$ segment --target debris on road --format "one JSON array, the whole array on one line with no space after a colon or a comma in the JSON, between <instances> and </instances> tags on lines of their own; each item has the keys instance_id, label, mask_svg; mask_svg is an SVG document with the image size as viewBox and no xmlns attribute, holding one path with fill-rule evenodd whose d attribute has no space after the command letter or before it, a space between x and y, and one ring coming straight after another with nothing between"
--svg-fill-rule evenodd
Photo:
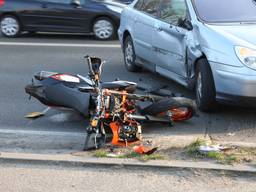
<instances>
[{"instance_id":1,"label":"debris on road","mask_svg":"<svg viewBox=\"0 0 256 192\"><path fill-rule=\"evenodd\" d=\"M217 160L218 163L228 164L241 163L256 162L256 148L243 147L235 146L227 146L221 145L214 143L210 143L206 141L201 139L197 139L197 140L189 145L185 148L187 154L194 159Z\"/></svg>"},{"instance_id":2,"label":"debris on road","mask_svg":"<svg viewBox=\"0 0 256 192\"><path fill-rule=\"evenodd\" d=\"M140 161L157 160L162 160L166 159L165 155L161 153L155 152L157 151L157 147L151 147L153 148L142 146L136 146L127 148L119 147L112 148L107 147L94 151L93 154L94 157L103 158L125 158L132 159L130 158L137 159ZM146 150L144 151L142 153L142 150ZM135 151L134 149L135 147Z\"/></svg>"},{"instance_id":3,"label":"debris on road","mask_svg":"<svg viewBox=\"0 0 256 192\"><path fill-rule=\"evenodd\" d=\"M214 145L203 145L199 146L199 149L198 149L201 153L216 152L222 151L226 151L232 148L228 147L226 147L222 145L216 144Z\"/></svg>"},{"instance_id":4,"label":"debris on road","mask_svg":"<svg viewBox=\"0 0 256 192\"><path fill-rule=\"evenodd\" d=\"M158 148L156 147L151 148L153 147L147 147L142 145L138 145L133 147L133 151L139 154L144 154L149 155L154 153Z\"/></svg>"},{"instance_id":5,"label":"debris on road","mask_svg":"<svg viewBox=\"0 0 256 192\"><path fill-rule=\"evenodd\" d=\"M231 132L226 135L228 136L235 136L235 133L233 132Z\"/></svg>"},{"instance_id":6,"label":"debris on road","mask_svg":"<svg viewBox=\"0 0 256 192\"><path fill-rule=\"evenodd\" d=\"M27 118L34 119L44 116L44 113L40 112L34 112L27 114L25 117Z\"/></svg>"},{"instance_id":7,"label":"debris on road","mask_svg":"<svg viewBox=\"0 0 256 192\"><path fill-rule=\"evenodd\" d=\"M44 116L50 109L50 107L47 107L46 109L41 112L33 112L26 115L25 118L34 119Z\"/></svg>"}]
</instances>

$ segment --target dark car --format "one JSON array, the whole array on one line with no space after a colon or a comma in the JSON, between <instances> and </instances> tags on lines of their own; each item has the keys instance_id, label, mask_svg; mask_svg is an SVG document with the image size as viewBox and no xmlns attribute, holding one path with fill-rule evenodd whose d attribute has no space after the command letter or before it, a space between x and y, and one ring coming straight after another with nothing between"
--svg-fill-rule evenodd
<instances>
[{"instance_id":1,"label":"dark car","mask_svg":"<svg viewBox=\"0 0 256 192\"><path fill-rule=\"evenodd\" d=\"M17 37L22 31L35 32L39 31L42 32L53 32L76 33L93 33L97 39L105 40L109 39L113 39L116 35L120 20L120 14L125 5L120 3L108 1L82 0L0 0L0 28L3 35L7 37Z\"/></svg>"}]
</instances>

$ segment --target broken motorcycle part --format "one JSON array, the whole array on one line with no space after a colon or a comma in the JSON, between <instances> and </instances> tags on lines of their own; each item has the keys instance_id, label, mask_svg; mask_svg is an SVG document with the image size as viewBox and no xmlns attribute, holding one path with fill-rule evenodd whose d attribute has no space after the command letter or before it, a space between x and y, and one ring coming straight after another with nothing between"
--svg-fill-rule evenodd
<instances>
[{"instance_id":1,"label":"broken motorcycle part","mask_svg":"<svg viewBox=\"0 0 256 192\"><path fill-rule=\"evenodd\" d=\"M87 62L89 71L87 77L80 75L76 75L52 72L43 71L35 74L33 83L25 87L25 91L31 96L37 99L44 104L52 107L73 109L85 117L90 117L90 123L86 131L84 150L96 149L101 147L109 140L111 141L112 145L123 146L130 146L139 143L142 138L142 126L143 122L159 122L171 125L173 121L182 121L190 119L195 114L196 108L194 102L190 99L183 97L177 97L169 91L163 90L164 87L148 89L146 94L136 94L137 83L119 80L111 82L101 82L102 69L104 62L100 58L87 56L85 58ZM41 113L35 113L28 116L32 118L41 116ZM139 105L144 102L147 105ZM108 139L108 134L112 139Z\"/></svg>"}]
</instances>

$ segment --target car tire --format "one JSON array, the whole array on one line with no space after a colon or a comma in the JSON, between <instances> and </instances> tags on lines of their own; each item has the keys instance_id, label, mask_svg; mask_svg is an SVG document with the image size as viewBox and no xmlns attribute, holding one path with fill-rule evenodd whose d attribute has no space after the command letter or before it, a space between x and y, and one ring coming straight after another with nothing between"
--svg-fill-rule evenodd
<instances>
[{"instance_id":1,"label":"car tire","mask_svg":"<svg viewBox=\"0 0 256 192\"><path fill-rule=\"evenodd\" d=\"M19 21L15 16L10 15L6 15L2 17L0 21L0 27L1 33L3 36L11 38L19 36L21 31L21 25Z\"/></svg>"},{"instance_id":2,"label":"car tire","mask_svg":"<svg viewBox=\"0 0 256 192\"><path fill-rule=\"evenodd\" d=\"M124 46L123 50L124 60L125 66L127 70L132 72L136 72L140 71L141 68L140 67L136 65L135 60L136 60L136 56L134 48L133 41L131 37L132 36L127 36L124 42Z\"/></svg>"},{"instance_id":3,"label":"car tire","mask_svg":"<svg viewBox=\"0 0 256 192\"><path fill-rule=\"evenodd\" d=\"M117 30L115 25L113 21L110 19L106 17L100 17L94 21L92 29L94 34L95 38L99 40L110 40L115 38L117 34Z\"/></svg>"},{"instance_id":4,"label":"car tire","mask_svg":"<svg viewBox=\"0 0 256 192\"><path fill-rule=\"evenodd\" d=\"M196 73L196 84L195 88L196 96L196 102L199 109L204 112L209 112L214 110L216 106L216 93L214 81L211 69L207 59L200 59L197 64Z\"/></svg>"}]
</instances>

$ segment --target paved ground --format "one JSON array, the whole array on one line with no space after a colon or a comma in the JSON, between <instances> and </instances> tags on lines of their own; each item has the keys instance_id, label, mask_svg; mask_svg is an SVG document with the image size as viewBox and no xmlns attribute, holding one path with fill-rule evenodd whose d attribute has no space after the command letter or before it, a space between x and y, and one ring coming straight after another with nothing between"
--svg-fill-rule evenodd
<instances>
[{"instance_id":1,"label":"paved ground","mask_svg":"<svg viewBox=\"0 0 256 192\"><path fill-rule=\"evenodd\" d=\"M178 192L182 191L191 192L199 191L197 192L237 192L241 191L246 192L254 192L256 187L255 176L251 175L240 175L200 171L168 171L146 170L128 170L120 168L112 169L101 169L87 168L79 169L48 166L35 166L19 165L15 166L11 165L5 165L4 167L0 165L0 191L11 192L39 192L43 191L60 192L78 192L82 191L93 192L99 191L110 192L126 192L130 191L137 192L156 192L154 191L165 192L167 191Z\"/></svg>"},{"instance_id":2,"label":"paved ground","mask_svg":"<svg viewBox=\"0 0 256 192\"><path fill-rule=\"evenodd\" d=\"M41 70L45 70L85 74L87 73L87 67L83 60L83 56L87 54L99 56L107 61L103 71L103 80L113 80L117 77L127 80L131 80L137 82L140 78L145 82L152 84L157 84L168 85L171 90L182 93L186 96L193 98L193 93L187 90L174 82L145 71L141 73L131 73L126 71L124 67L122 55L118 41L103 42L94 40L90 37L63 35L48 35L42 34L30 36L26 35L17 39L12 39L0 38L0 59L1 63L0 68L0 133L1 141L11 135L12 137L17 131L26 136L32 130L40 134L39 140L45 140L51 132L53 139L59 132L64 133L67 138L70 132L77 133L84 133L84 128L87 122L79 116L70 112L64 113L52 110L46 117L33 121L25 119L23 116L30 112L43 110L45 108L40 103L33 99L29 101L27 96L24 92L24 86L30 82L33 73ZM213 114L200 114L200 118L195 118L187 122L174 124L176 125L170 128L160 124L154 125L145 125L144 133L152 136L156 135L160 136L185 135L203 135L207 133L211 135L215 138L240 141L255 142L256 132L255 109L244 109L236 107L220 106L217 112ZM0 143L0 147L6 147L9 143ZM29 145L22 145L23 149L29 147ZM24 144L27 140L21 140L20 143ZM80 149L80 144L74 148ZM42 133L37 131L47 131ZM71 133L69 139L72 140ZM14 144L18 143L17 139ZM43 46L39 46L41 42Z\"/></svg>"}]
</instances>

